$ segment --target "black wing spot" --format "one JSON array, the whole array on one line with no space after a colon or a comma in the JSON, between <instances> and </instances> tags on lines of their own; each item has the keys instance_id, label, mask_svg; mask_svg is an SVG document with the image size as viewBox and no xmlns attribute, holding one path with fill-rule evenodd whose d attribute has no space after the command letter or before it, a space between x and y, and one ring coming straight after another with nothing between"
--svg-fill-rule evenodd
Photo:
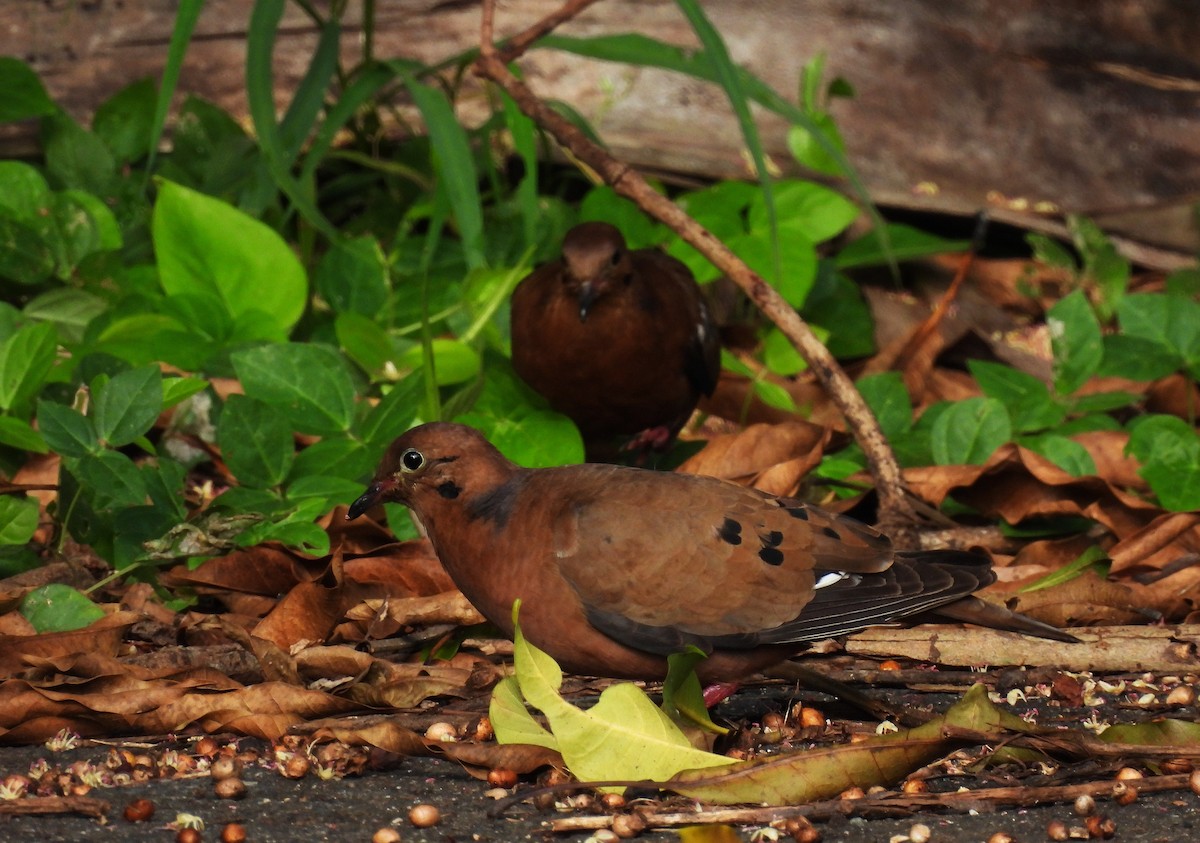
<instances>
[{"instance_id":1,"label":"black wing spot","mask_svg":"<svg viewBox=\"0 0 1200 843\"><path fill-rule=\"evenodd\" d=\"M782 543L783 535L782 531L773 530L759 536L762 545L766 548L773 548L777 547Z\"/></svg>"},{"instance_id":2,"label":"black wing spot","mask_svg":"<svg viewBox=\"0 0 1200 843\"><path fill-rule=\"evenodd\" d=\"M741 533L742 529L742 525L736 520L727 516L723 523L717 530L717 534L720 539L731 545L739 545L742 541Z\"/></svg>"},{"instance_id":3,"label":"black wing spot","mask_svg":"<svg viewBox=\"0 0 1200 843\"><path fill-rule=\"evenodd\" d=\"M837 541L842 541L842 537L839 532L831 527L826 526L822 528L822 532L824 535Z\"/></svg>"},{"instance_id":4,"label":"black wing spot","mask_svg":"<svg viewBox=\"0 0 1200 843\"><path fill-rule=\"evenodd\" d=\"M772 566L778 566L782 564L784 560L784 553L775 547L763 547L758 554L759 558L765 563Z\"/></svg>"},{"instance_id":5,"label":"black wing spot","mask_svg":"<svg viewBox=\"0 0 1200 843\"><path fill-rule=\"evenodd\" d=\"M454 499L458 497L461 492L461 488L452 481L445 481L437 486L436 489L440 496L446 499Z\"/></svg>"},{"instance_id":6,"label":"black wing spot","mask_svg":"<svg viewBox=\"0 0 1200 843\"><path fill-rule=\"evenodd\" d=\"M785 509L790 516L805 521L809 520L809 513L806 507L800 506Z\"/></svg>"}]
</instances>

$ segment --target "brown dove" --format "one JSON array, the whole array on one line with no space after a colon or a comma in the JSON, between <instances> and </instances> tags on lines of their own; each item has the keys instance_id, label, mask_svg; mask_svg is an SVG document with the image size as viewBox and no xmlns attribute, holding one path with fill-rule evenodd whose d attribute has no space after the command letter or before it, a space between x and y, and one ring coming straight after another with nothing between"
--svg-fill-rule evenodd
<instances>
[{"instance_id":1,"label":"brown dove","mask_svg":"<svg viewBox=\"0 0 1200 843\"><path fill-rule=\"evenodd\" d=\"M668 445L692 413L701 395L713 394L719 372L719 340L698 285L684 264L654 249L629 250L620 231L608 223L586 222L571 229L564 239L561 259L543 265L522 280L514 292L511 305L512 363L519 376L580 428L591 459L612 457L622 442L661 449Z\"/></svg>"},{"instance_id":2,"label":"brown dove","mask_svg":"<svg viewBox=\"0 0 1200 843\"><path fill-rule=\"evenodd\" d=\"M987 557L959 551L896 552L886 537L868 526L793 499L779 497L714 478L599 464L527 470L509 461L476 430L458 424L434 423L417 426L393 442L365 493L350 506L348 519L383 501L403 503L415 512L450 577L483 615L511 636L513 601L522 599L520 622L527 638L574 674L653 680L665 676L666 657L692 643L710 654L696 670L704 682L732 682L789 656L811 642L929 612L1064 641L1077 640L1059 630L970 595L995 580Z\"/></svg>"}]
</instances>

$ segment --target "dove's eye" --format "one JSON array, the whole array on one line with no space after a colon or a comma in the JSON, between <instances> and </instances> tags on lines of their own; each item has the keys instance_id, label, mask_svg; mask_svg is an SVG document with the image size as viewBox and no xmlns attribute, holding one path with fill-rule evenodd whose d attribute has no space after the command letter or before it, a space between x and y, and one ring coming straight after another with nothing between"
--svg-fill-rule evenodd
<instances>
[{"instance_id":1,"label":"dove's eye","mask_svg":"<svg viewBox=\"0 0 1200 843\"><path fill-rule=\"evenodd\" d=\"M401 458L401 463L402 469L406 472L415 472L419 470L424 466L425 460L422 454L418 451L414 449L408 449L403 454Z\"/></svg>"}]
</instances>

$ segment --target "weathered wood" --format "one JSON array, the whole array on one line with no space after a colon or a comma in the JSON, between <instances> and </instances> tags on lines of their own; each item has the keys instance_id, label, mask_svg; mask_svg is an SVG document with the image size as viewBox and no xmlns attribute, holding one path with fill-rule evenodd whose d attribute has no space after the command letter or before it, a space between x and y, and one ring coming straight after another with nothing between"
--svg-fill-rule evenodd
<instances>
[{"instance_id":1,"label":"weathered wood","mask_svg":"<svg viewBox=\"0 0 1200 843\"><path fill-rule=\"evenodd\" d=\"M834 105L852 158L878 202L966 214L987 206L1009 219L1036 220L1035 202L1089 214L1145 242L1190 252L1200 246L1189 208L1200 195L1200 22L1192 4L1161 0L1035 0L880 3L869 0L746 0L709 3L705 8L727 40L732 55L786 94L796 90L800 66L818 51L827 52L829 72L849 79L858 96ZM744 176L741 138L721 92L713 86L663 71L586 61L550 50L536 50L520 62L538 94L569 101L594 120L615 154L642 167L714 177ZM28 59L69 112L86 118L104 98L135 79L160 73L176 6L168 0L125 2L0 3L0 52ZM239 116L246 114L243 80L249 0L210 0L205 7L183 73L181 89L209 98ZM430 0L395 0L378 6L375 55L433 61L474 45L478 28L478 5ZM576 35L636 31L678 44L695 45L694 37L671 0L609 0L593 7L563 30ZM311 20L290 5L276 43L276 87L281 105L302 75L316 40ZM514 33L557 6L549 0L508 0L500 11L498 33ZM765 143L774 161L788 167L784 123L768 115L762 121ZM344 58L351 64L362 54L357 5L353 3L344 38ZM34 127L0 136L0 155L33 141ZM465 117L478 119L485 103L475 90L460 103Z\"/></svg>"},{"instance_id":2,"label":"weathered wood","mask_svg":"<svg viewBox=\"0 0 1200 843\"><path fill-rule=\"evenodd\" d=\"M846 652L857 656L887 658L901 657L943 665L964 666L1035 665L1039 667L1102 673L1138 673L1147 671L1162 674L1195 672L1197 662L1197 648L1200 644L1200 625L1184 624L1167 627L1137 626L1111 626L1069 630L1082 641L1078 644L1068 644L976 627L941 626L926 624L911 628L874 628L849 636L845 646Z\"/></svg>"}]
</instances>

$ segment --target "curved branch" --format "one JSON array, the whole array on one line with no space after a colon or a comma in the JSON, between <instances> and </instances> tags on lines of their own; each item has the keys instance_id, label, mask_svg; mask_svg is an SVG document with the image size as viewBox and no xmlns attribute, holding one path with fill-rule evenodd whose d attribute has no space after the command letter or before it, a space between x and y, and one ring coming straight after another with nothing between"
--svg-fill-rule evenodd
<instances>
[{"instance_id":1,"label":"curved branch","mask_svg":"<svg viewBox=\"0 0 1200 843\"><path fill-rule=\"evenodd\" d=\"M656 192L637 171L607 153L569 122L545 105L529 88L509 71L505 60L513 55L511 48L501 57L493 40L494 0L484 0L480 52L474 68L478 76L491 80L509 94L523 112L543 128L583 164L591 168L619 194L635 202L647 214L670 227L739 286L754 303L789 338L842 413L856 441L862 447L879 496L879 521L892 533L912 526L917 516L905 491L901 470L879 424L849 377L796 311L779 294L719 240L672 201ZM551 26L539 24L526 31L548 32ZM569 18L564 9L554 17L557 24ZM909 543L902 537L897 537L901 546ZM582 8L586 3L567 4Z\"/></svg>"}]
</instances>

